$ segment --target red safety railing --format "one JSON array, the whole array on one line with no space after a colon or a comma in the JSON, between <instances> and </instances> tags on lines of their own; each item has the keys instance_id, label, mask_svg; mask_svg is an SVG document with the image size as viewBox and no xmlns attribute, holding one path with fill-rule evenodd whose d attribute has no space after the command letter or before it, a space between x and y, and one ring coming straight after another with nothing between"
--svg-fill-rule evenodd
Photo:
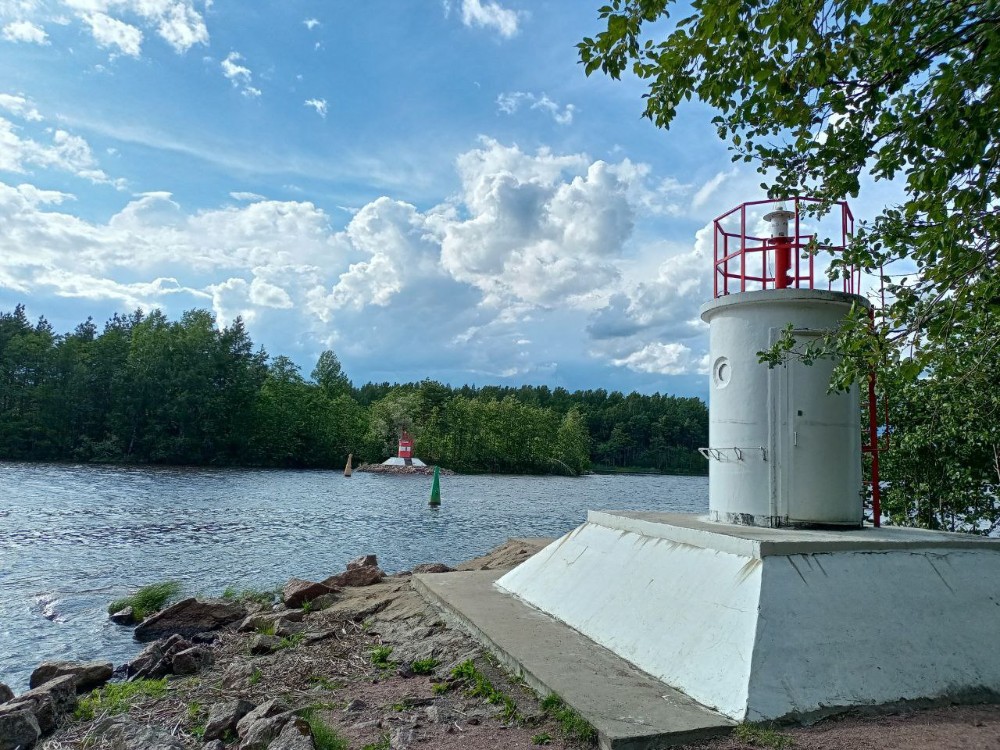
<instances>
[{"instance_id":1,"label":"red safety railing","mask_svg":"<svg viewBox=\"0 0 1000 750\"><path fill-rule=\"evenodd\" d=\"M714 261L713 284L715 297L757 289L782 288L815 288L815 255L821 252L843 254L854 231L854 218L846 202L838 202L823 220L824 226L830 226L831 221L839 221L839 229L828 243L820 241L816 233L802 233L801 213L804 204L820 202L815 198L797 197L786 200L760 200L743 203L714 220ZM751 233L747 227L748 218L756 225L767 212L783 208L795 215L787 237L761 237ZM847 268L841 279L841 292L856 293L860 292L860 270L852 265ZM834 281L827 279L826 289L834 289Z\"/></svg>"}]
</instances>

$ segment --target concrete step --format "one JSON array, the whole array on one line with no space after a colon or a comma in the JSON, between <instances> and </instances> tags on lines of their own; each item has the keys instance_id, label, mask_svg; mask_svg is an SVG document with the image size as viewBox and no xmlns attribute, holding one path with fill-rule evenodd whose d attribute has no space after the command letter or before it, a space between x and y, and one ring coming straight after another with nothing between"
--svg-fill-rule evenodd
<instances>
[{"instance_id":1,"label":"concrete step","mask_svg":"<svg viewBox=\"0 0 1000 750\"><path fill-rule=\"evenodd\" d=\"M500 660L508 670L523 677L527 684L542 695L556 693L596 729L601 750L649 750L690 743L728 732L735 723L647 674L565 624L495 588L492 584L507 571L471 571L440 574L418 574L413 579L416 590L442 611L446 620L469 633Z\"/></svg>"}]
</instances>

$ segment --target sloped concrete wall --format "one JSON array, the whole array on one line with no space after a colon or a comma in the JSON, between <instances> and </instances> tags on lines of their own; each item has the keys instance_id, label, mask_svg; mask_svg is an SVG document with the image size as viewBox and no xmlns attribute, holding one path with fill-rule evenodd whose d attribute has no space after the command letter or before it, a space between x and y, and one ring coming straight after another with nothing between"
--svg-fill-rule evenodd
<instances>
[{"instance_id":1,"label":"sloped concrete wall","mask_svg":"<svg viewBox=\"0 0 1000 750\"><path fill-rule=\"evenodd\" d=\"M992 549L946 550L825 553L764 557L760 613L750 676L747 719L753 721L814 712L832 707L880 704L908 700L1000 692L1000 653L994 645L1000 629L1000 551Z\"/></svg>"},{"instance_id":2,"label":"sloped concrete wall","mask_svg":"<svg viewBox=\"0 0 1000 750\"><path fill-rule=\"evenodd\" d=\"M763 562L756 556L742 556L588 522L555 542L497 581L497 586L566 623L658 679L732 718L742 720L746 711Z\"/></svg>"}]
</instances>

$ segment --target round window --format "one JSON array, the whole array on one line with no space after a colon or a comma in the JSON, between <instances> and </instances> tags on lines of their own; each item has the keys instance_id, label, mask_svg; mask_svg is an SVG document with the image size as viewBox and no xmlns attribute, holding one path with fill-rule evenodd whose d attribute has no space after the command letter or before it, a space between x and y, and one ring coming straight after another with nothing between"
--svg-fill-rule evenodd
<instances>
[{"instance_id":1,"label":"round window","mask_svg":"<svg viewBox=\"0 0 1000 750\"><path fill-rule=\"evenodd\" d=\"M717 388L723 388L727 386L731 379L732 371L731 365L729 361L726 357L721 357L716 360L713 369L713 380Z\"/></svg>"}]
</instances>

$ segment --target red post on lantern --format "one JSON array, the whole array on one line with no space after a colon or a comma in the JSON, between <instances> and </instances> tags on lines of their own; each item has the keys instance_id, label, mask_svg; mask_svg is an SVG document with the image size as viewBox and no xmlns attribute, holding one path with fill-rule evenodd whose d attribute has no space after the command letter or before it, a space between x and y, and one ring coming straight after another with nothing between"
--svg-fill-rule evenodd
<instances>
[{"instance_id":1,"label":"red post on lantern","mask_svg":"<svg viewBox=\"0 0 1000 750\"><path fill-rule=\"evenodd\" d=\"M777 289L788 288L790 280L789 275L791 267L791 248L792 242L789 232L789 220L796 216L795 212L780 207L762 217L771 224L771 237L774 242L775 254L774 284Z\"/></svg>"}]
</instances>

